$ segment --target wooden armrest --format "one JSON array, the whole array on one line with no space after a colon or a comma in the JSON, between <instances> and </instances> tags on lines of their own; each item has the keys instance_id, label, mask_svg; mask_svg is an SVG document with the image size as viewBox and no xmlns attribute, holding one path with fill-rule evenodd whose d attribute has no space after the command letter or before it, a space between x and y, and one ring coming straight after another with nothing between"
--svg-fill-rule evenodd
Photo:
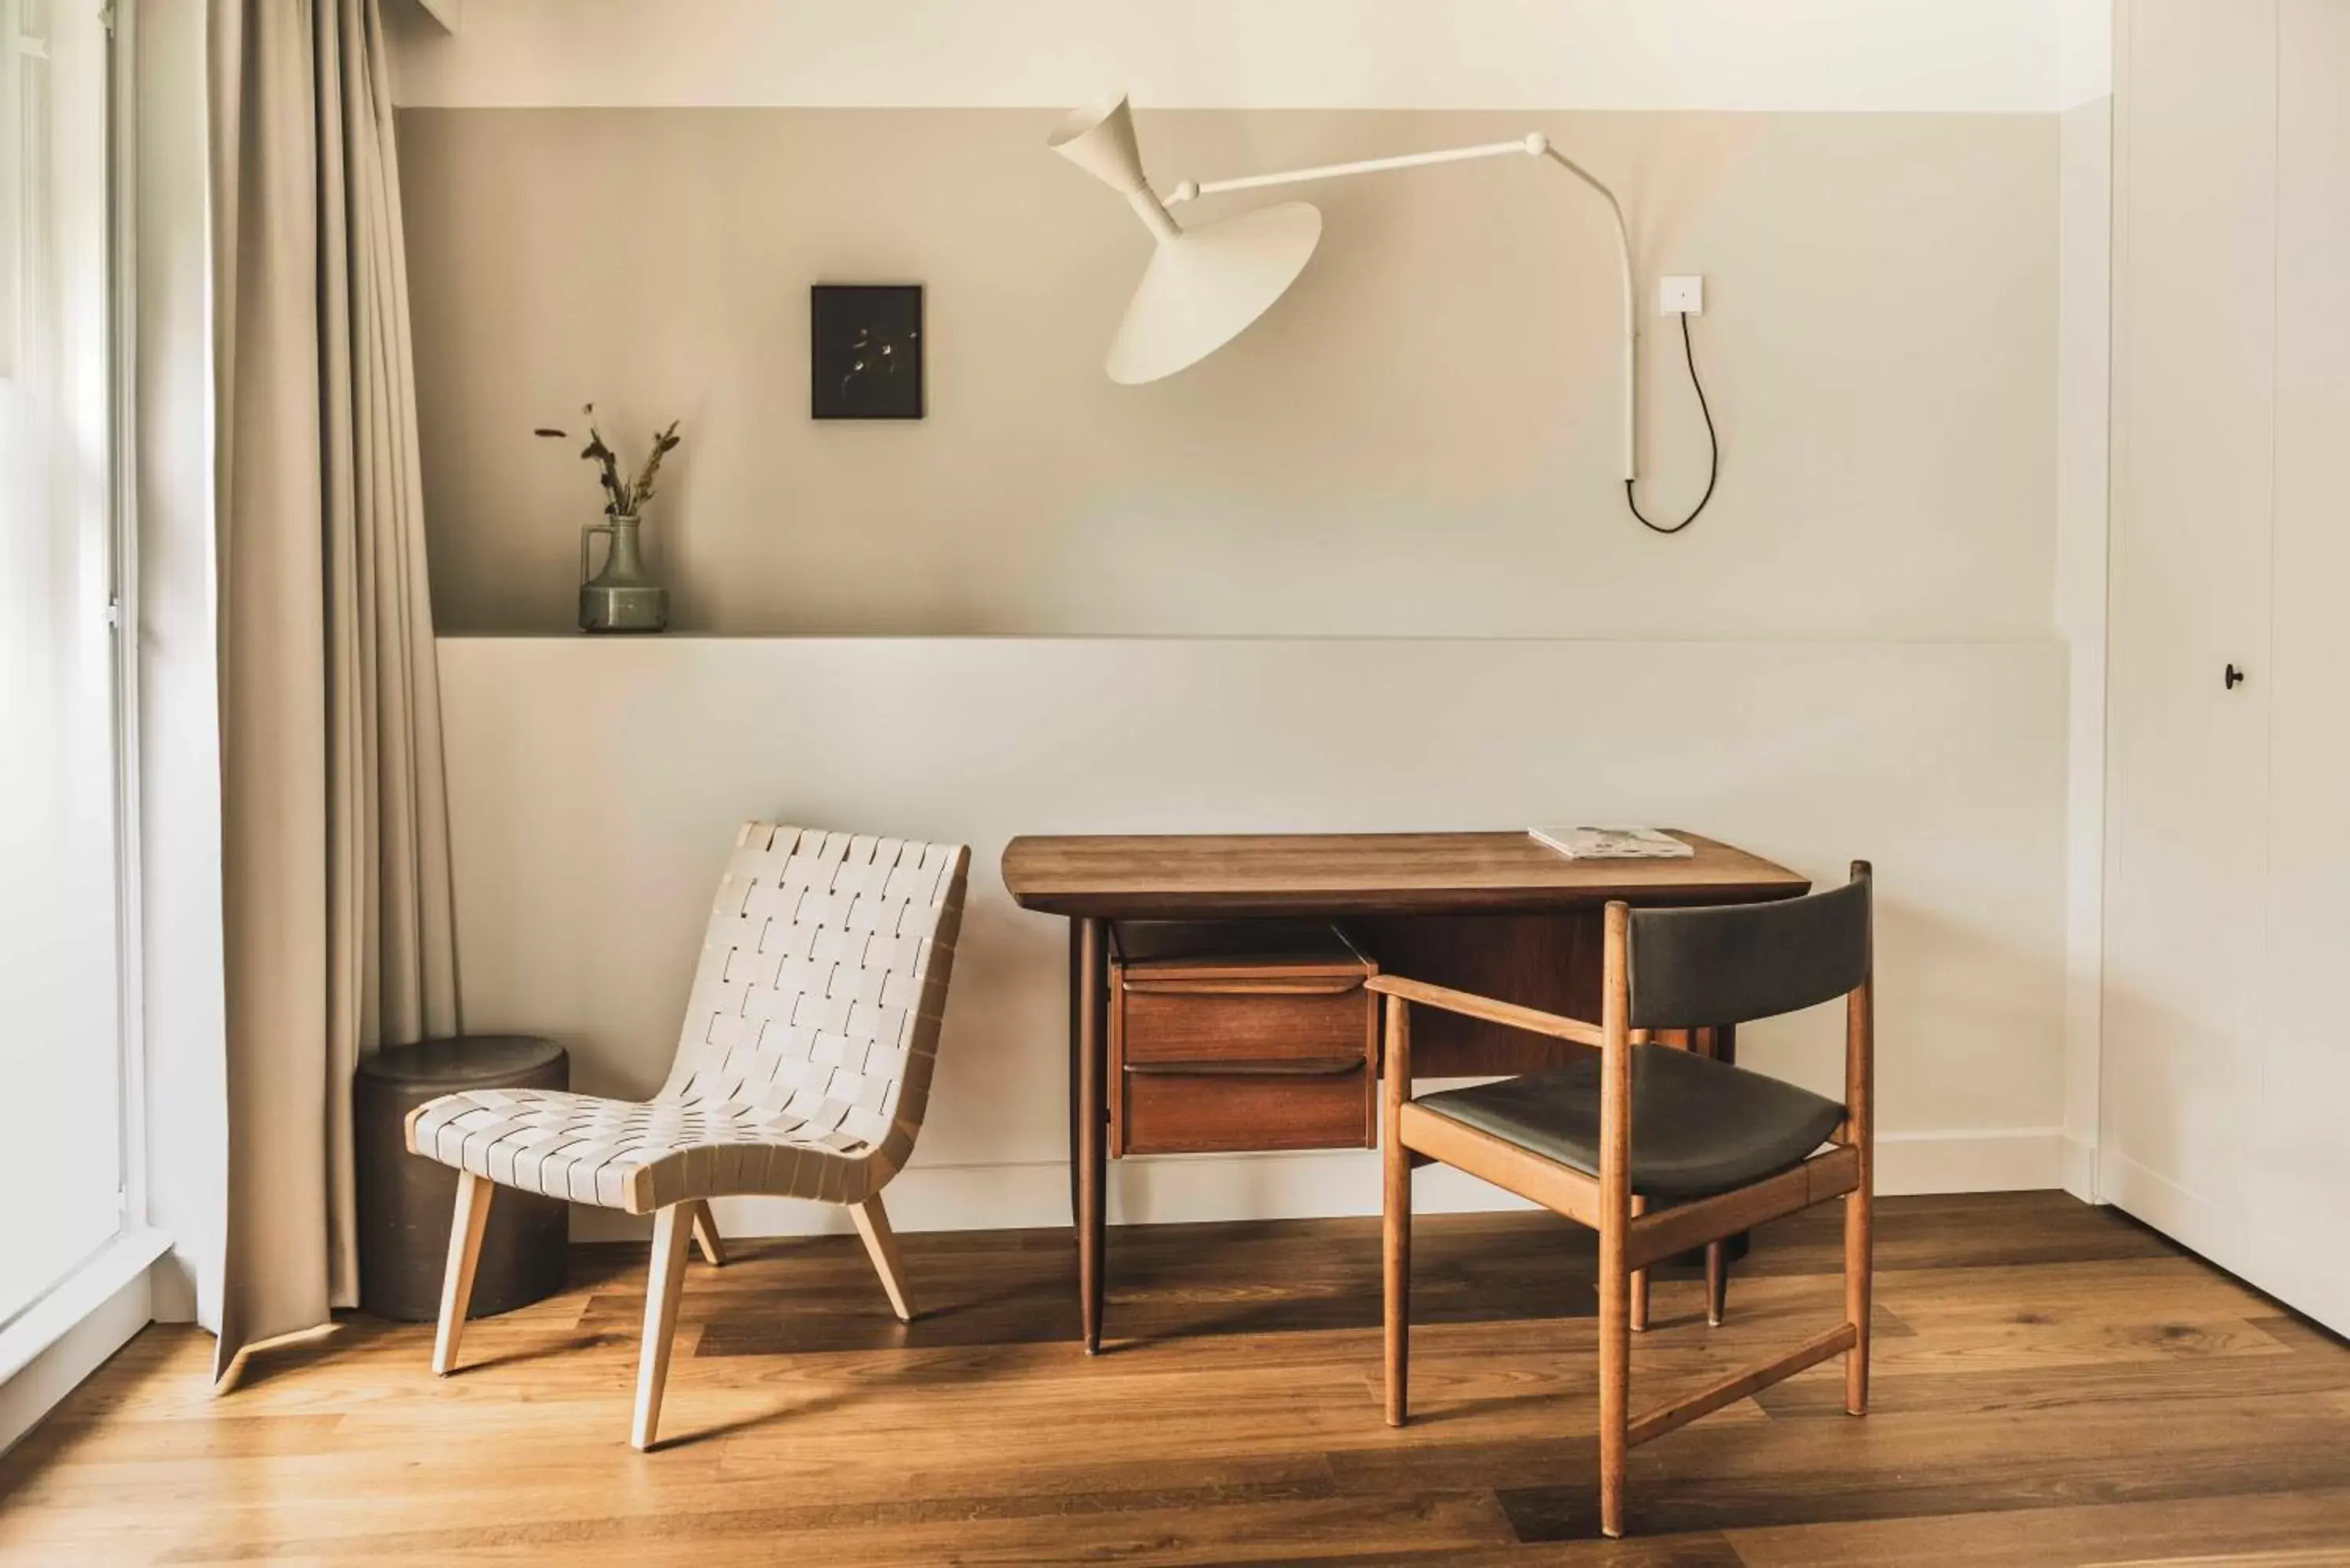
<instances>
[{"instance_id":1,"label":"wooden armrest","mask_svg":"<svg viewBox=\"0 0 2350 1568\"><path fill-rule=\"evenodd\" d=\"M1369 990L1421 1004L1530 1033L1597 1047L1604 1045L1604 1033L1596 1026L1582 1021L1394 975L1379 973L1365 982Z\"/></svg>"}]
</instances>

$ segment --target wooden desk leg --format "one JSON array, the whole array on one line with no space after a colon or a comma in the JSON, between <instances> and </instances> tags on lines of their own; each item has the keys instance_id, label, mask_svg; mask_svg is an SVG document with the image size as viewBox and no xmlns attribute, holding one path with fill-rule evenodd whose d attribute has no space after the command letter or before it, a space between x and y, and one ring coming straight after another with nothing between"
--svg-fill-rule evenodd
<instances>
[{"instance_id":1,"label":"wooden desk leg","mask_svg":"<svg viewBox=\"0 0 2350 1568\"><path fill-rule=\"evenodd\" d=\"M1107 1113L1107 930L1105 922L1096 918L1073 918L1073 1064L1076 1085L1076 1126L1072 1151L1076 1179L1076 1214L1082 1339L1088 1355L1099 1352L1105 1287Z\"/></svg>"},{"instance_id":2,"label":"wooden desk leg","mask_svg":"<svg viewBox=\"0 0 2350 1568\"><path fill-rule=\"evenodd\" d=\"M1081 1054L1079 1048L1084 992L1083 921L1072 918L1068 922L1067 1116L1069 1197L1073 1231L1080 1218L1080 1172L1083 1163L1080 1151Z\"/></svg>"},{"instance_id":3,"label":"wooden desk leg","mask_svg":"<svg viewBox=\"0 0 2350 1568\"><path fill-rule=\"evenodd\" d=\"M1742 1231L1709 1246L1708 1264L1710 1300L1718 1304L1727 1292L1728 1263L1746 1257L1750 1248L1749 1234ZM1700 1032L1705 1040L1704 1054L1728 1064L1736 1065L1736 1025L1724 1024ZM1717 1270L1720 1275L1720 1284L1713 1283ZM1721 1254L1718 1265L1712 1254Z\"/></svg>"},{"instance_id":4,"label":"wooden desk leg","mask_svg":"<svg viewBox=\"0 0 2350 1568\"><path fill-rule=\"evenodd\" d=\"M1645 1333L1649 1325L1650 1275L1647 1267L1631 1271L1629 1289L1629 1330L1637 1334ZM1636 1219L1646 1213L1648 1206L1645 1199L1636 1195L1630 1199L1629 1214Z\"/></svg>"}]
</instances>

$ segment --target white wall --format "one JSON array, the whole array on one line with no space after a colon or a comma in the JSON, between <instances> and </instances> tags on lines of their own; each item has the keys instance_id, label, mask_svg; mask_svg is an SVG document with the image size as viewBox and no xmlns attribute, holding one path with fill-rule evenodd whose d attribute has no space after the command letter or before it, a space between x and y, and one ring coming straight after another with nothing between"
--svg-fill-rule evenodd
<instances>
[{"instance_id":1,"label":"white wall","mask_svg":"<svg viewBox=\"0 0 2350 1568\"><path fill-rule=\"evenodd\" d=\"M2067 109L2061 118L2055 622L2070 650L2071 716L2069 728L2067 805L2068 966L2065 1064L2066 1187L2084 1199L2095 1197L2095 1156L2099 1123L2106 798L2107 575L2111 394L2112 99L2106 95Z\"/></svg>"},{"instance_id":2,"label":"white wall","mask_svg":"<svg viewBox=\"0 0 2350 1568\"><path fill-rule=\"evenodd\" d=\"M2067 773L2067 971L2064 1064L2065 1187L2082 1199L2095 1200L2102 1066L2106 800L2106 670L2112 396L2115 0L2059 0L2059 200L2057 439L2057 505L2054 623L2070 648L2071 705Z\"/></svg>"},{"instance_id":3,"label":"white wall","mask_svg":"<svg viewBox=\"0 0 2350 1568\"><path fill-rule=\"evenodd\" d=\"M2114 88L2115 0L2054 0L2057 27L2056 108L2065 110L2111 97Z\"/></svg>"},{"instance_id":4,"label":"white wall","mask_svg":"<svg viewBox=\"0 0 2350 1568\"><path fill-rule=\"evenodd\" d=\"M1017 833L1515 827L1535 821L1640 819L1706 831L1835 884L1854 857L1875 861L1879 892L1880 1179L1887 1191L2046 1186L2058 1180L2064 929L2064 650L2050 643L1732 643L1459 640L444 639L441 644L467 1026L546 1032L573 1048L576 1087L632 1096L655 1090L671 1058L711 893L736 822L754 815L972 843L976 857L931 1127L891 1199L909 1229L1066 1223L1066 925L1010 905L996 869L1003 843ZM1121 1161L1112 1217L1136 1220L1372 1210L1378 1196L1372 1157L1349 1154ZM1832 1092L1840 1075L1841 1014L1829 1008L1741 1033L1742 1060ZM827 1223L827 1214L782 1204L729 1222L783 1231ZM1468 1184L1437 1199L1487 1204L1496 1195ZM609 1234L617 1216L584 1214L582 1234Z\"/></svg>"},{"instance_id":5,"label":"white wall","mask_svg":"<svg viewBox=\"0 0 2350 1568\"><path fill-rule=\"evenodd\" d=\"M133 24L137 79L137 433L140 946L151 1220L173 1237L173 1255L158 1267L154 1306L161 1318L216 1322L225 1189L226 1127L212 423L210 272L204 16L197 6L141 6Z\"/></svg>"},{"instance_id":6,"label":"white wall","mask_svg":"<svg viewBox=\"0 0 2350 1568\"><path fill-rule=\"evenodd\" d=\"M1016 831L1499 826L1585 814L1669 822L1732 839L1831 881L1856 855L1877 862L1883 896L1884 1181L1888 1191L2055 1184L2068 1167L2066 1074L2094 1084L2095 992L2097 763L2095 644L2103 639L2098 362L2102 0L1652 0L1648 4L1037 4L984 9L920 0L769 5L754 0L468 0L453 37L421 24L401 40L399 94L449 169L463 170L467 111L527 106L620 149L640 136L700 136L679 109L837 115L837 135L910 156L948 110L1024 111L1122 86L1159 109L1576 109L1656 111L1657 125L1623 127L1626 150L1805 137L1859 169L1904 138L2028 145L2027 170L1985 181L2015 204L1969 227L2021 284L2014 307L1958 323L1889 267L1854 286L1922 337L1867 388L1874 410L1910 410L1933 441L2015 480L1971 508L1874 482L1860 492L1887 558L1965 560L1887 618L1846 550L1804 547L1850 471L1751 442L1781 370L1826 376L1883 335L1866 311L1796 316L1742 272L1742 257L1842 243L1804 217L1760 218L1700 263L1714 280L1731 483L1781 480L1752 528L1737 597L1690 616L1676 571L1731 540L1661 542L1589 570L1610 591L1571 618L1284 620L1222 572L1159 579L1150 629L1331 635L1321 639L442 639L468 1025L545 1030L574 1046L581 1088L644 1094L669 1060L710 883L736 819L760 814L970 840L980 852L934 1125L892 1198L908 1227L1063 1223L1064 960L1060 923L1012 910L994 877L1000 844ZM1125 1162L1113 1209L1123 1220L1366 1210L1376 1199L1367 1158L1340 1154ZM678 368L660 302L635 299L617 328L642 347L595 355L546 322L500 348L507 365L591 367L622 399ZM1313 561L1372 577L1464 524L1430 489L1418 541L1392 519ZM811 242L854 218L885 240L832 261L868 274L929 235L920 216L813 200L799 206ZM1283 517L1315 501L1231 470L1249 542L1277 574L1308 569ZM1683 163L1632 151L1626 184L1687 234L1725 199L1672 181ZM1753 1033L1752 1061L1827 1086L1833 1031L1810 1020ZM514 244L545 245L536 213L570 187L507 181ZM1690 457L1675 366L1651 379L1676 479ZM435 528L571 527L536 506L479 505ZM1910 166L1920 214L1944 213L1965 156ZM1568 486L1576 528L1630 528L1615 496ZM1440 358L1429 406L1478 407L1479 384ZM481 196L469 174L410 184L411 210ZM1097 519L1034 568L1065 575L1105 543ZM1276 118L1201 117L1245 154ZM480 502L506 493L452 480L428 441L428 486ZM543 410L467 406L461 426L541 423ZM1365 187L1366 223L1436 197ZM728 1222L788 1231L826 1218L774 1207ZM1407 712L1424 732L1399 769L1384 728ZM1430 254L1457 223L1378 231ZM433 272L473 320L455 244ZM732 217L678 229L679 244L750 233ZM1519 221L1504 201L1475 222L1506 247ZM1063 264L1093 240L1057 227L1041 253ZM730 492L718 523L739 530L767 515ZM1361 629L1466 631L1467 640L1346 637ZM1035 618L1004 629L1107 630L1100 622ZM1032 222L1045 193L1011 202L998 223ZM774 286L754 244L727 265ZM674 504L716 504L681 471ZM463 461L493 477L505 460L484 447ZM1521 568L1503 599L1556 576ZM1859 221L1883 222L1895 199L1869 196ZM1089 250L1072 286L1099 284ZM774 374L801 376L785 340ZM1491 1201L1458 1185L1440 1202Z\"/></svg>"},{"instance_id":7,"label":"white wall","mask_svg":"<svg viewBox=\"0 0 2350 1568\"><path fill-rule=\"evenodd\" d=\"M421 16L401 31L396 92L401 105L1026 107L1075 103L1118 88L1152 108L1461 108L1785 110L2050 111L2065 104L2066 11L2080 0L1021 0L1017 5L911 0L467 0L453 36Z\"/></svg>"}]
</instances>

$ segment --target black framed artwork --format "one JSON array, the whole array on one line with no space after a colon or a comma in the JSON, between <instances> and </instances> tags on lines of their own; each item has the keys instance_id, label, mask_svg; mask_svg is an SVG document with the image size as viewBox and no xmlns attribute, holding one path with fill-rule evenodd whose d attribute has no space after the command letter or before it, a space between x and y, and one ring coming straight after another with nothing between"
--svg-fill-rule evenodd
<instances>
[{"instance_id":1,"label":"black framed artwork","mask_svg":"<svg viewBox=\"0 0 2350 1568\"><path fill-rule=\"evenodd\" d=\"M923 292L921 285L818 285L811 286L811 412L816 420L918 420L924 417Z\"/></svg>"}]
</instances>

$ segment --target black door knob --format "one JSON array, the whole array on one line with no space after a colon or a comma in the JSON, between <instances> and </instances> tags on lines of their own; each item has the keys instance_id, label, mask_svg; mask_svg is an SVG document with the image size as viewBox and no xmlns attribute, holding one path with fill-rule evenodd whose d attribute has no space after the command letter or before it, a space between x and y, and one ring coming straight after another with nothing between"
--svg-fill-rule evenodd
<instances>
[{"instance_id":1,"label":"black door knob","mask_svg":"<svg viewBox=\"0 0 2350 1568\"><path fill-rule=\"evenodd\" d=\"M2225 665L2224 682L2226 689L2232 690L2246 679L2245 673L2231 663Z\"/></svg>"}]
</instances>

